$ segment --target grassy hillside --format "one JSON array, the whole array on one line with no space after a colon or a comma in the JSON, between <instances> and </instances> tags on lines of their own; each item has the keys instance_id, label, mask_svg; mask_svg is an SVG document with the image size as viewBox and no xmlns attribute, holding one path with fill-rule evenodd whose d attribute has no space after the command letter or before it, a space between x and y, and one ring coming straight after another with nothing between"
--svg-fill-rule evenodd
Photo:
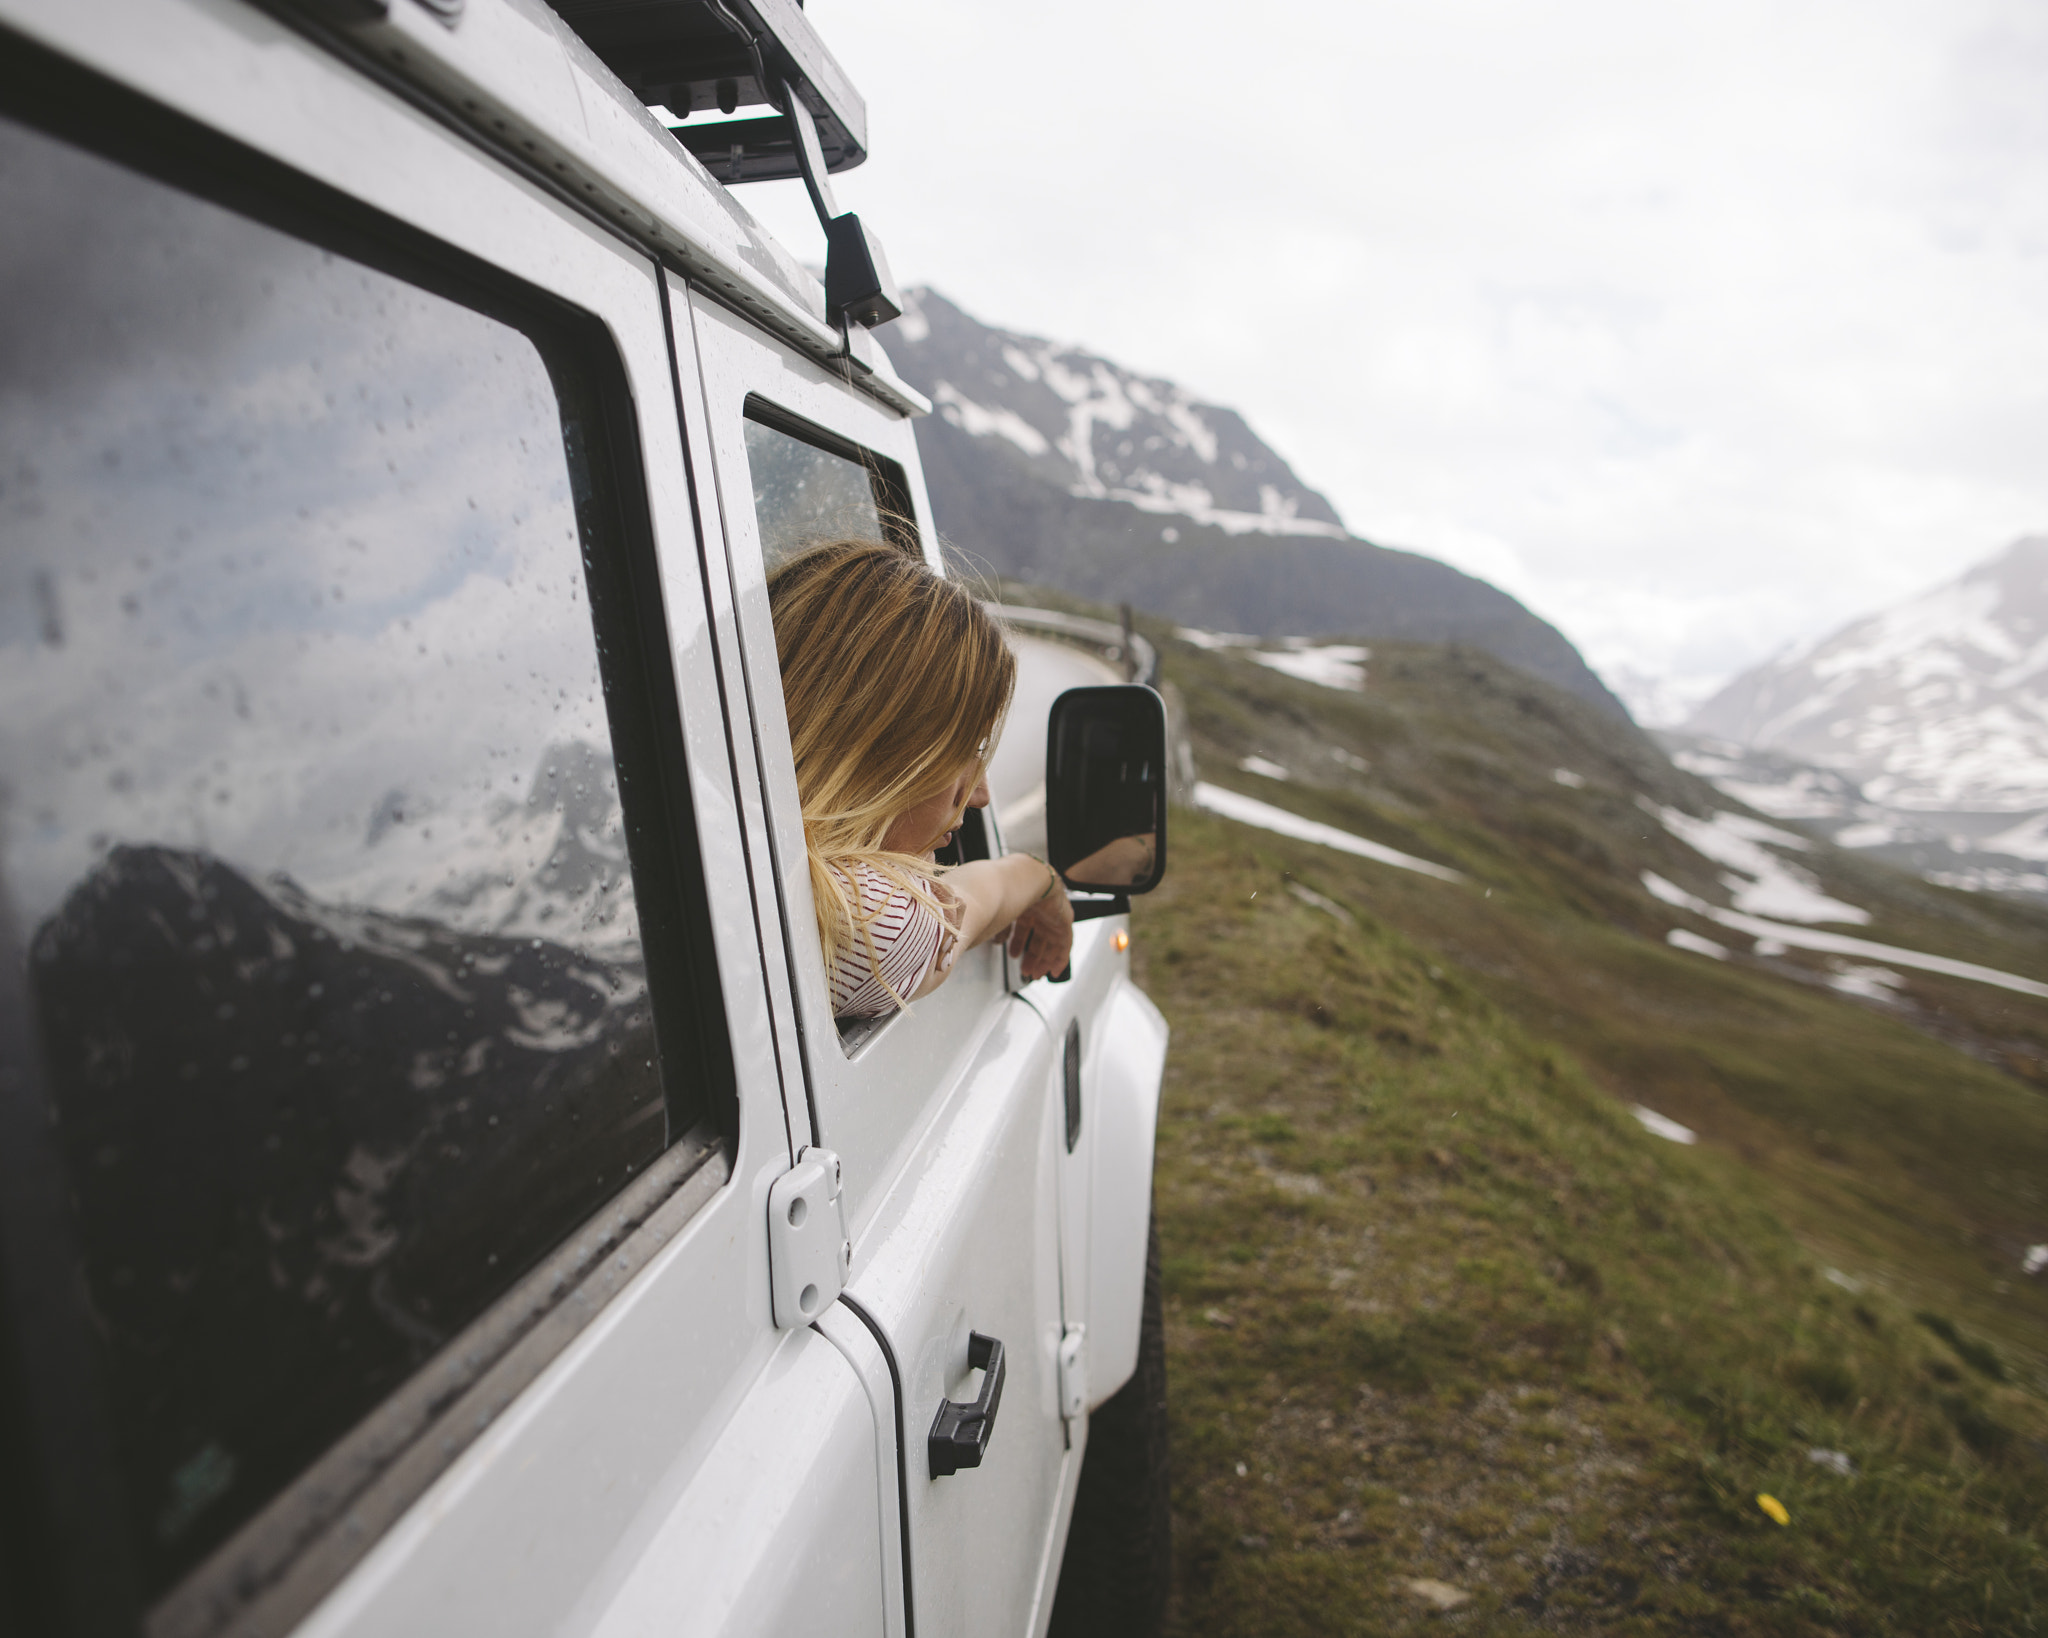
<instances>
[{"instance_id":1,"label":"grassy hillside","mask_svg":"<svg viewBox=\"0 0 2048 1638\"><path fill-rule=\"evenodd\" d=\"M1912 973L1889 1001L1841 995L1826 957L1749 954L1746 941L1649 896L1644 870L1724 904L1718 873L1642 805L1705 813L1732 806L1607 715L1471 651L1376 646L1363 695L1338 694L1158 631L1205 778L1467 873L1451 885L1199 814L1176 813L1169 882L1134 914L1142 979L1175 1025L1156 1185L1168 1291L1180 1565L1177 1629L1188 1634L1395 1632L1434 1623L1471 1632L2029 1632L2048 1629L2048 1288L2019 1272L2024 1246L2048 1239L2048 1002ZM2048 980L2048 914L1940 890L1822 849L1807 859L1825 889L1874 913L1863 935ZM1650 1137L1628 1111L1638 1102L1697 1130L1695 1148ZM1674 924L1734 947L1719 963L1665 944ZM1236 771L1247 754L1286 766L1286 782ZM1782 1527L1757 1506L1762 1492L1790 1510Z\"/></svg>"}]
</instances>

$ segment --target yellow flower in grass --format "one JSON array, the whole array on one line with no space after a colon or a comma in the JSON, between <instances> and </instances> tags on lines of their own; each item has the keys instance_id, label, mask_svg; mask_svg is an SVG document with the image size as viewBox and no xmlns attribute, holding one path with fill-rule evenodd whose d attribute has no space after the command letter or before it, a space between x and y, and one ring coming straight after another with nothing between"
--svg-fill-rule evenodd
<instances>
[{"instance_id":1,"label":"yellow flower in grass","mask_svg":"<svg viewBox=\"0 0 2048 1638\"><path fill-rule=\"evenodd\" d=\"M1756 1498L1757 1504L1762 1511L1776 1523L1781 1526L1789 1525L1789 1513L1783 1504L1774 1496L1761 1492Z\"/></svg>"}]
</instances>

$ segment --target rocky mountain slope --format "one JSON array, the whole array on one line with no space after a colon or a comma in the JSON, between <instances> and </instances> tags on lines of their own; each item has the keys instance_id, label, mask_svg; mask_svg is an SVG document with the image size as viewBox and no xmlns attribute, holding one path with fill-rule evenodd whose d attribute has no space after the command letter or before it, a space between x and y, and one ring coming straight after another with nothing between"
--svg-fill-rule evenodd
<instances>
[{"instance_id":1,"label":"rocky mountain slope","mask_svg":"<svg viewBox=\"0 0 2048 1638\"><path fill-rule=\"evenodd\" d=\"M1352 537L1328 500L1309 487L1233 411L1200 402L1174 383L1140 375L1084 350L982 324L934 291L917 289L884 340L899 371L935 402L936 413L918 425L919 443L938 527L970 562L1001 575L1105 601L1128 601L1194 627L1262 634L1466 643L1621 715L1623 709L1562 634L1495 587L1426 557L1378 546Z\"/></svg>"},{"instance_id":2,"label":"rocky mountain slope","mask_svg":"<svg viewBox=\"0 0 2048 1638\"><path fill-rule=\"evenodd\" d=\"M1943 585L1740 675L1693 714L1675 751L1683 762L1761 809L1821 826L1841 845L1866 849L1955 885L2048 893L2048 610L2048 537L2030 537Z\"/></svg>"}]
</instances>

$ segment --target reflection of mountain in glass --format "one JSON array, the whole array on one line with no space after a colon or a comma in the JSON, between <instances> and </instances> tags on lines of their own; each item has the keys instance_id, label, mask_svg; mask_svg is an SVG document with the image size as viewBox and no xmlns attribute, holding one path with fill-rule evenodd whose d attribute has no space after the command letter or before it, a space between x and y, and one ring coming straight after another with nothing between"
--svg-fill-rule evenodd
<instances>
[{"instance_id":1,"label":"reflection of mountain in glass","mask_svg":"<svg viewBox=\"0 0 2048 1638\"><path fill-rule=\"evenodd\" d=\"M617 836L598 815L607 798L595 780L563 807L552 849L494 905L508 934L464 932L434 920L318 903L282 876L263 886L205 853L150 846L118 846L36 932L31 961L41 1029L94 1306L109 1334L135 1539L163 1555L150 1580L192 1563L274 1488L339 1435L662 1150L666 1130L642 972L528 932L551 922L573 937L624 870L589 840ZM518 823L543 830L557 815L528 803ZM557 780L589 773L565 754L554 761Z\"/></svg>"},{"instance_id":2,"label":"reflection of mountain in glass","mask_svg":"<svg viewBox=\"0 0 2048 1638\"><path fill-rule=\"evenodd\" d=\"M615 767L610 752L579 740L552 745L539 758L523 801L503 797L486 806L468 803L453 813L400 789L389 790L372 809L359 864L346 876L321 883L324 893L350 902L385 905L469 931L565 940L616 959L638 960L639 946Z\"/></svg>"}]
</instances>

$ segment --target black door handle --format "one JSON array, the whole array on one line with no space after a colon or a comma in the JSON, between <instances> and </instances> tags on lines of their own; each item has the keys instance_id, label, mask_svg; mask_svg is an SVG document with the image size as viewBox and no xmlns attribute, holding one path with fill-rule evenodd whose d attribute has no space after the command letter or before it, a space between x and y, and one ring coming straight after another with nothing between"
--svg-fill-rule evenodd
<instances>
[{"instance_id":1,"label":"black door handle","mask_svg":"<svg viewBox=\"0 0 2048 1638\"><path fill-rule=\"evenodd\" d=\"M980 1464L990 1438L1002 1395L1006 1371L1003 1343L979 1333L969 1333L968 1366L984 1371L980 1392L972 1403L941 1400L928 1438L929 1474L934 1479Z\"/></svg>"}]
</instances>

